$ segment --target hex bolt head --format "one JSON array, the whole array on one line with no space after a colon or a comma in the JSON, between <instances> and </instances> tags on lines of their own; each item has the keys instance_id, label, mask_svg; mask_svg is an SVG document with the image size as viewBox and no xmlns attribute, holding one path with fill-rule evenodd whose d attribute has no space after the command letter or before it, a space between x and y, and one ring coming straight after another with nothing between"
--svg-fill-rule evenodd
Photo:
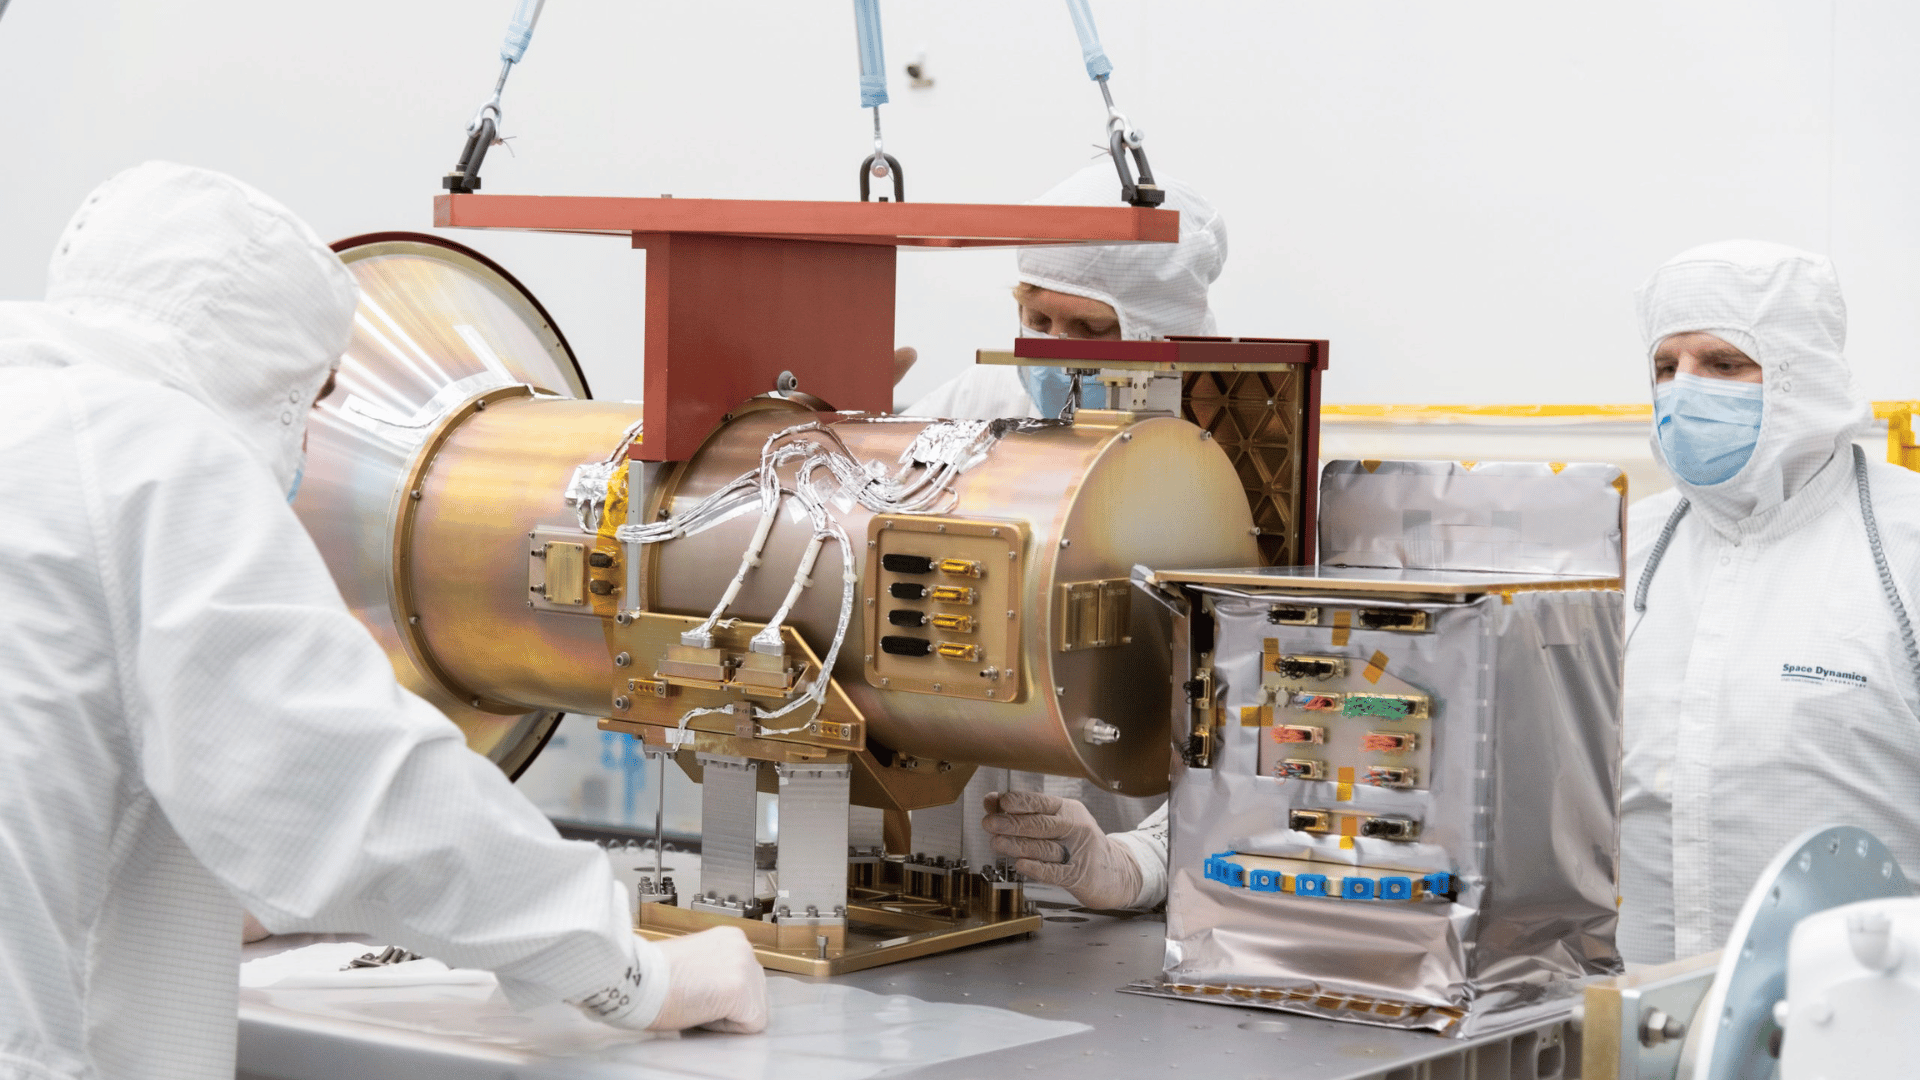
<instances>
[{"instance_id":1,"label":"hex bolt head","mask_svg":"<svg viewBox=\"0 0 1920 1080\"><path fill-rule=\"evenodd\" d=\"M421 490L416 488L411 490L409 493L409 497L413 500L417 501L422 498L422 494Z\"/></svg>"},{"instance_id":2,"label":"hex bolt head","mask_svg":"<svg viewBox=\"0 0 1920 1080\"><path fill-rule=\"evenodd\" d=\"M613 704L616 709L624 711L629 708L631 703L629 698L625 695L617 696L613 699Z\"/></svg>"},{"instance_id":3,"label":"hex bolt head","mask_svg":"<svg viewBox=\"0 0 1920 1080\"><path fill-rule=\"evenodd\" d=\"M615 666L623 668L628 666L632 663L630 654L624 651L615 655L613 659Z\"/></svg>"},{"instance_id":4,"label":"hex bolt head","mask_svg":"<svg viewBox=\"0 0 1920 1080\"><path fill-rule=\"evenodd\" d=\"M1069 548L1071 542L1069 538L1063 538L1059 542L1059 547L1063 549Z\"/></svg>"}]
</instances>

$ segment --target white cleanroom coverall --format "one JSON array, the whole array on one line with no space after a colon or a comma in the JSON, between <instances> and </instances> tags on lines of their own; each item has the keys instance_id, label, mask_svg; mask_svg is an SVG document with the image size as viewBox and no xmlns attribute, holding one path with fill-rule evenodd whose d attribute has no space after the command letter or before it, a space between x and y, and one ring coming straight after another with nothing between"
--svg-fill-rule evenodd
<instances>
[{"instance_id":1,"label":"white cleanroom coverall","mask_svg":"<svg viewBox=\"0 0 1920 1080\"><path fill-rule=\"evenodd\" d=\"M1228 251L1225 221L1208 200L1183 181L1159 181L1167 196L1161 208L1180 212L1180 240L1174 244L1127 244L1021 248L1016 257L1019 281L1040 288L1104 302L1116 310L1122 339L1139 340L1178 335L1210 335L1217 332L1207 293L1224 266ZM1039 416L1013 366L973 365L908 406L905 415L973 419ZM1119 206L1119 182L1110 158L1103 156L1034 200L1034 205Z\"/></svg>"},{"instance_id":2,"label":"white cleanroom coverall","mask_svg":"<svg viewBox=\"0 0 1920 1080\"><path fill-rule=\"evenodd\" d=\"M1750 460L1728 480L1702 487L1674 475L1674 489L1636 504L1630 512L1627 588L1632 601L1659 537L1683 499L1687 504L1647 585L1644 614L1629 608L1625 674L1625 758L1622 815L1622 952L1629 961L1654 962L1720 949L1757 875L1782 846L1808 827L1836 822L1863 826L1886 842L1910 875L1920 872L1920 692L1893 606L1876 570L1857 490L1852 439L1870 423L1870 410L1844 359L1845 309L1834 269L1824 257L1756 242L1727 242L1689 250L1661 267L1637 294L1641 325L1649 356L1664 338L1683 332L1712 333L1759 363L1765 376L1760 431ZM1920 476L1878 461L1864 469L1891 580L1910 617L1920 581ZM1655 437L1652 452L1675 475Z\"/></svg>"},{"instance_id":3,"label":"white cleanroom coverall","mask_svg":"<svg viewBox=\"0 0 1920 1080\"><path fill-rule=\"evenodd\" d=\"M126 171L97 190L67 226L50 267L47 302L0 305L0 613L0 1078L232 1078L242 903L274 931L354 931L497 975L516 1003L588 999L642 971L638 996L665 994L658 948L638 947L605 856L590 844L566 842L442 714L398 686L384 653L344 605L316 549L287 503L311 404L348 339L357 293L349 272L286 210L236 180L178 166L151 164Z\"/></svg>"}]
</instances>

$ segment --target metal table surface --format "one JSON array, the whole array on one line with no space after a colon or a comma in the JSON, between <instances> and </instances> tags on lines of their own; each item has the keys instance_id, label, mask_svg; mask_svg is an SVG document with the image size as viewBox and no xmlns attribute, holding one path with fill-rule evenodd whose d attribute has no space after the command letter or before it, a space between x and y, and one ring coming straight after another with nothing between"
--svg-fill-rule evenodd
<instances>
[{"instance_id":1,"label":"metal table surface","mask_svg":"<svg viewBox=\"0 0 1920 1080\"><path fill-rule=\"evenodd\" d=\"M1117 1077L1201 1075L1226 1080L1355 1080L1458 1053L1475 1043L1427 1034L1339 1023L1269 1011L1120 993L1117 988L1159 970L1165 925L1158 915L1110 916L1043 899L1044 928L1029 938L996 942L843 976L834 980L877 993L987 1006L1089 1025L1093 1030L884 1076L889 1080L999 1080L1030 1073L1056 1080L1113 1080ZM498 1064L463 1067L457 1055L441 1055L372 1025L297 1023L242 1003L238 1068L241 1078L296 1080L473 1075L504 1077Z\"/></svg>"}]
</instances>

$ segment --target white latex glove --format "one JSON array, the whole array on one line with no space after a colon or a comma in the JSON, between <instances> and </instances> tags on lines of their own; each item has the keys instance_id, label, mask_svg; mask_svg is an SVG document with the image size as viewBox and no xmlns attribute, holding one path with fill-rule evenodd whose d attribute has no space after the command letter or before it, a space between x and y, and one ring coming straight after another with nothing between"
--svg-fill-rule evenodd
<instances>
[{"instance_id":1,"label":"white latex glove","mask_svg":"<svg viewBox=\"0 0 1920 1080\"><path fill-rule=\"evenodd\" d=\"M615 1026L649 1031L676 1031L694 1027L737 1033L756 1033L765 1030L768 1016L766 978L745 935L735 927L717 927L698 933L651 943L635 937L635 958L619 984L573 1003L589 1015Z\"/></svg>"},{"instance_id":2,"label":"white latex glove","mask_svg":"<svg viewBox=\"0 0 1920 1080\"><path fill-rule=\"evenodd\" d=\"M1085 806L1078 801L1040 793L1013 791L986 795L983 828L992 836L991 845L996 854L1015 858L1014 868L1031 879L1064 887L1085 907L1100 909L1121 909L1135 902L1143 886L1143 873L1129 848L1106 835Z\"/></svg>"}]
</instances>

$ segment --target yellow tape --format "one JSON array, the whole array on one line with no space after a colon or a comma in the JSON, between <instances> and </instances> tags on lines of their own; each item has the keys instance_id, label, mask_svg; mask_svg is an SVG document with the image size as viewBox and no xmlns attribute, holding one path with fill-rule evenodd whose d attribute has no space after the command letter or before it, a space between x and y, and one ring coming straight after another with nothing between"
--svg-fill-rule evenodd
<instances>
[{"instance_id":1,"label":"yellow tape","mask_svg":"<svg viewBox=\"0 0 1920 1080\"><path fill-rule=\"evenodd\" d=\"M1350 815L1338 818L1340 834L1345 837L1352 837L1357 835L1359 826L1359 818Z\"/></svg>"},{"instance_id":2,"label":"yellow tape","mask_svg":"<svg viewBox=\"0 0 1920 1080\"><path fill-rule=\"evenodd\" d=\"M1624 472L1615 478L1612 485L1617 492L1623 497L1627 496L1628 488L1628 478Z\"/></svg>"},{"instance_id":3,"label":"yellow tape","mask_svg":"<svg viewBox=\"0 0 1920 1080\"><path fill-rule=\"evenodd\" d=\"M1337 772L1337 781L1336 800L1342 802L1351 802L1354 792L1355 769L1351 767L1340 767Z\"/></svg>"},{"instance_id":4,"label":"yellow tape","mask_svg":"<svg viewBox=\"0 0 1920 1080\"><path fill-rule=\"evenodd\" d=\"M1353 849L1355 846L1354 838L1351 836L1341 836L1339 846L1343 849Z\"/></svg>"},{"instance_id":5,"label":"yellow tape","mask_svg":"<svg viewBox=\"0 0 1920 1080\"><path fill-rule=\"evenodd\" d=\"M599 538L613 540L617 528L626 521L628 498L628 460L623 460L609 477L605 510L601 517L598 533Z\"/></svg>"},{"instance_id":6,"label":"yellow tape","mask_svg":"<svg viewBox=\"0 0 1920 1080\"><path fill-rule=\"evenodd\" d=\"M1551 470L1556 476L1567 467L1567 463L1563 462L1549 462L1548 465Z\"/></svg>"},{"instance_id":7,"label":"yellow tape","mask_svg":"<svg viewBox=\"0 0 1920 1080\"><path fill-rule=\"evenodd\" d=\"M1378 459L1363 459L1361 462L1362 467L1370 474L1374 473L1381 465L1382 461Z\"/></svg>"},{"instance_id":8,"label":"yellow tape","mask_svg":"<svg viewBox=\"0 0 1920 1080\"><path fill-rule=\"evenodd\" d=\"M1376 651L1370 659L1368 665L1362 672L1363 677L1371 684L1377 684L1384 673L1390 659L1384 652Z\"/></svg>"},{"instance_id":9,"label":"yellow tape","mask_svg":"<svg viewBox=\"0 0 1920 1080\"><path fill-rule=\"evenodd\" d=\"M1478 463L1477 459L1472 461L1460 461L1459 464L1465 469L1470 471L1476 467Z\"/></svg>"},{"instance_id":10,"label":"yellow tape","mask_svg":"<svg viewBox=\"0 0 1920 1080\"><path fill-rule=\"evenodd\" d=\"M1334 627L1331 638L1332 644L1337 647L1346 645L1349 641L1352 615L1351 610L1339 610L1334 613Z\"/></svg>"},{"instance_id":11,"label":"yellow tape","mask_svg":"<svg viewBox=\"0 0 1920 1080\"><path fill-rule=\"evenodd\" d=\"M1271 709L1267 706L1243 706L1240 710L1240 723L1242 727L1254 727L1271 726Z\"/></svg>"}]
</instances>

